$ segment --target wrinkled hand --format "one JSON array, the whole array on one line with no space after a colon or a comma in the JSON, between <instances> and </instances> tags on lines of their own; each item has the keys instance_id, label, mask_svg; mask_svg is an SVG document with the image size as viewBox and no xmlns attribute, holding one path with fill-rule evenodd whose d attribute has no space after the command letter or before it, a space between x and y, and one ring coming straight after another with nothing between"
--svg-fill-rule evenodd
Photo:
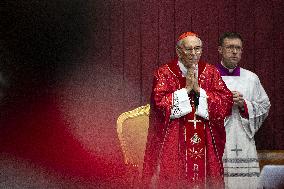
<instances>
[{"instance_id":1,"label":"wrinkled hand","mask_svg":"<svg viewBox=\"0 0 284 189\"><path fill-rule=\"evenodd\" d=\"M194 70L195 68L193 66L189 68L186 76L186 88L188 93L190 93L191 90L193 90L198 93L200 92L200 89L198 83L197 76L196 78Z\"/></svg>"},{"instance_id":2,"label":"wrinkled hand","mask_svg":"<svg viewBox=\"0 0 284 189\"><path fill-rule=\"evenodd\" d=\"M245 107L244 106L244 99L242 94L237 91L232 91L233 95L233 99L234 105L236 105L241 108Z\"/></svg>"}]
</instances>

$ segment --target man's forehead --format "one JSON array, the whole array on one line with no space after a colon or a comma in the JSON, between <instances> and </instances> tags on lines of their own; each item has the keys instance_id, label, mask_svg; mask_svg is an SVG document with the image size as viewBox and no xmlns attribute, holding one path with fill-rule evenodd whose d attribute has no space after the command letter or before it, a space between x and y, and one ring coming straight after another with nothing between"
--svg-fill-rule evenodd
<instances>
[{"instance_id":1,"label":"man's forehead","mask_svg":"<svg viewBox=\"0 0 284 189\"><path fill-rule=\"evenodd\" d=\"M225 38L224 41L224 43L229 44L233 44L231 43L236 44L242 44L242 41L238 38Z\"/></svg>"},{"instance_id":2,"label":"man's forehead","mask_svg":"<svg viewBox=\"0 0 284 189\"><path fill-rule=\"evenodd\" d=\"M183 39L183 45L186 46L201 46L202 44L201 40L199 40L201 39L195 36L189 36Z\"/></svg>"}]
</instances>

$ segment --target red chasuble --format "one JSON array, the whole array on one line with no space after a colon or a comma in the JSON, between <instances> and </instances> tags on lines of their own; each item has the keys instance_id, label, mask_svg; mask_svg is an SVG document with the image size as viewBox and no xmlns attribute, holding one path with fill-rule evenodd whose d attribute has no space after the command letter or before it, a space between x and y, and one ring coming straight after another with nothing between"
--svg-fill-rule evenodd
<instances>
[{"instance_id":1,"label":"red chasuble","mask_svg":"<svg viewBox=\"0 0 284 189\"><path fill-rule=\"evenodd\" d=\"M224 118L231 114L231 108L233 103L232 94L227 88L216 68L212 65L207 64L203 62L198 62L198 82L200 87L206 91L208 107L209 120L206 120L199 116L195 115L195 106L193 100L193 94L189 94L189 96L192 108L192 112L177 119L170 119L171 110L173 103L173 93L178 90L185 87L186 81L180 70L177 59L159 68L155 73L151 99L150 119L143 171L143 182L144 186L148 187L152 186L160 188L204 188L210 184L210 188L223 186L223 170L222 157L226 140L224 124Z\"/></svg>"}]
</instances>

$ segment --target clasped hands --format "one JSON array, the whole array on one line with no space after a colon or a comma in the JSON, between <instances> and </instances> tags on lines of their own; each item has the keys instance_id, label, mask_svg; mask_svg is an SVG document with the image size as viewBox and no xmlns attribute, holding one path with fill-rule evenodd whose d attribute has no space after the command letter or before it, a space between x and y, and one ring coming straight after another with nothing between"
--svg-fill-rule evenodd
<instances>
[{"instance_id":1,"label":"clasped hands","mask_svg":"<svg viewBox=\"0 0 284 189\"><path fill-rule=\"evenodd\" d=\"M186 87L185 87L187 91L188 95L192 90L199 94L200 92L200 88L198 84L198 80L196 75L194 74L197 74L193 71L195 70L194 66L193 66L189 68L188 69L186 77Z\"/></svg>"},{"instance_id":2,"label":"clasped hands","mask_svg":"<svg viewBox=\"0 0 284 189\"><path fill-rule=\"evenodd\" d=\"M238 106L240 108L244 108L244 100L243 96L240 92L236 91L232 91L233 97L233 99L234 105Z\"/></svg>"}]
</instances>

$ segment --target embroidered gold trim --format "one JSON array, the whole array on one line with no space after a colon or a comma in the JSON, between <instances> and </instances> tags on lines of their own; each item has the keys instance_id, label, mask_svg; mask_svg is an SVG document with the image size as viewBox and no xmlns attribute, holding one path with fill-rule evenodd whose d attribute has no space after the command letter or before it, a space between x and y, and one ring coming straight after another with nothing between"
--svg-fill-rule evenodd
<instances>
[{"instance_id":1,"label":"embroidered gold trim","mask_svg":"<svg viewBox=\"0 0 284 189\"><path fill-rule=\"evenodd\" d=\"M147 105L139 107L133 110L126 112L123 113L118 117L117 122L117 130L118 136L123 153L125 164L133 163L133 161L132 157L126 155L129 154L127 149L126 147L126 143L123 137L123 132L122 134L123 128L123 122L127 120L128 119L134 118L139 116L144 115L149 116L150 106L150 104L147 104Z\"/></svg>"}]
</instances>

